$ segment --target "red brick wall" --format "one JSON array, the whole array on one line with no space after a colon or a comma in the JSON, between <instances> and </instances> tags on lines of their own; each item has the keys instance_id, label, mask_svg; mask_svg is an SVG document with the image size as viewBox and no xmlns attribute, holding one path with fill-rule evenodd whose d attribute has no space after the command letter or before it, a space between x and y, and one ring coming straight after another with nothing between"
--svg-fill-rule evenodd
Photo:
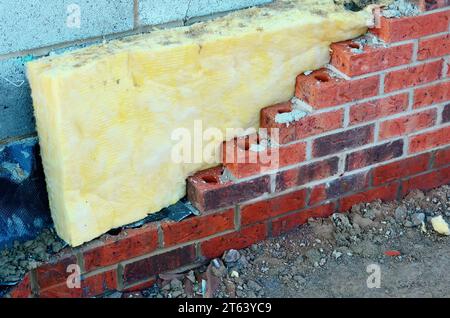
<instances>
[{"instance_id":1,"label":"red brick wall","mask_svg":"<svg viewBox=\"0 0 450 318\"><path fill-rule=\"evenodd\" d=\"M203 214L178 223L165 221L150 224L138 229L124 231L115 237L108 235L83 247L67 251L55 261L29 273L20 285L12 292L12 297L89 297L116 290L131 290L151 286L159 273L193 265L206 259L219 256L226 250L243 248L273 235L278 235L305 223L309 217L326 217L336 212L345 212L354 204L376 200L396 200L414 189L428 190L450 182L450 54L449 25L450 9L445 1L422 1L421 6L428 11L419 16L396 19L382 19L380 28L370 30L388 43L384 46L365 46L362 52L354 52L352 41L334 44L330 67L305 75L299 75L296 85L296 96L314 108L312 114L288 126L275 123L275 114L292 110L290 102L268 107L261 112L261 127L280 129L279 161L275 170L259 162L248 164L230 164L200 172L188 180L188 195L191 201ZM79 264L83 274L80 289L69 289L66 284L68 264ZM225 167L234 177L221 184L219 177Z\"/></svg>"}]
</instances>

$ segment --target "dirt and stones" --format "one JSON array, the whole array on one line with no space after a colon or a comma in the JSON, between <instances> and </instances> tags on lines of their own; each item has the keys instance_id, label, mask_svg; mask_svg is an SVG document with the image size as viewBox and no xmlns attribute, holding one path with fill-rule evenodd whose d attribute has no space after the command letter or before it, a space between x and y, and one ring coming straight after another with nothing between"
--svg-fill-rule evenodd
<instances>
[{"instance_id":1,"label":"dirt and stones","mask_svg":"<svg viewBox=\"0 0 450 318\"><path fill-rule=\"evenodd\" d=\"M450 186L445 186L425 194L420 191L414 191L400 202L383 203L379 201L354 206L348 214L336 214L327 219L311 220L307 224L288 234L259 243L240 251L230 251L221 259L214 260L209 264L175 277L164 276L154 288L138 293L143 297L157 298L190 297L251 297L366 297L450 297L450 275L446 275L450 264L450 237L436 234L430 222L431 218L441 215L448 223L450 219ZM367 282L374 266L380 270L380 288L369 288Z\"/></svg>"},{"instance_id":2,"label":"dirt and stones","mask_svg":"<svg viewBox=\"0 0 450 318\"><path fill-rule=\"evenodd\" d=\"M48 262L51 258L54 255L63 249L66 245L56 234L53 229L44 230L35 240L34 240L23 243L15 242L12 248L0 251L0 286L5 285L11 285L20 281L25 274L30 270L36 268L42 264Z\"/></svg>"}]
</instances>

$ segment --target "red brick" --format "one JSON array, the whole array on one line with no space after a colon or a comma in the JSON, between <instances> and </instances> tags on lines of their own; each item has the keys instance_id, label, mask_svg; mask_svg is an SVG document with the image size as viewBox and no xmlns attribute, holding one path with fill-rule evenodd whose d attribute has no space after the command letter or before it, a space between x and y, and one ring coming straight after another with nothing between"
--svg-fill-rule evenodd
<instances>
[{"instance_id":1,"label":"red brick","mask_svg":"<svg viewBox=\"0 0 450 318\"><path fill-rule=\"evenodd\" d=\"M441 8L448 6L450 6L450 1L448 0L416 0L414 1L419 3L418 4L419 8L423 11L429 11Z\"/></svg>"},{"instance_id":2,"label":"red brick","mask_svg":"<svg viewBox=\"0 0 450 318\"><path fill-rule=\"evenodd\" d=\"M112 270L84 278L82 283L83 295L85 297L92 297L104 294L104 293L117 290L118 289L117 278L117 270Z\"/></svg>"},{"instance_id":3,"label":"red brick","mask_svg":"<svg viewBox=\"0 0 450 318\"><path fill-rule=\"evenodd\" d=\"M407 180L403 182L403 186L402 187L403 191L403 195L405 195L414 189L418 189L423 191L427 191L449 183L450 181L450 166L442 169L425 174L420 175Z\"/></svg>"},{"instance_id":4,"label":"red brick","mask_svg":"<svg viewBox=\"0 0 450 318\"><path fill-rule=\"evenodd\" d=\"M442 71L442 65L443 61L442 60L410 67L388 73L385 77L385 92L390 92L401 89L407 88L418 85L423 84L437 80L441 77Z\"/></svg>"},{"instance_id":5,"label":"red brick","mask_svg":"<svg viewBox=\"0 0 450 318\"><path fill-rule=\"evenodd\" d=\"M166 222L162 224L162 228L164 237L164 246L167 247L203 238L211 235L218 234L225 231L234 229L234 209L231 209L224 212L214 213L198 217L193 217L181 222Z\"/></svg>"},{"instance_id":6,"label":"red brick","mask_svg":"<svg viewBox=\"0 0 450 318\"><path fill-rule=\"evenodd\" d=\"M86 277L81 278L81 288L70 288L67 286L67 282L49 287L40 291L40 297L45 298L88 298L98 296L110 292L117 290L117 271L114 269Z\"/></svg>"},{"instance_id":7,"label":"red brick","mask_svg":"<svg viewBox=\"0 0 450 318\"><path fill-rule=\"evenodd\" d=\"M437 151L435 155L433 167L439 167L443 166L448 165L450 164L450 148L445 148L447 149L442 149Z\"/></svg>"},{"instance_id":8,"label":"red brick","mask_svg":"<svg viewBox=\"0 0 450 318\"><path fill-rule=\"evenodd\" d=\"M278 147L279 154L277 160L274 160L275 164L272 164L272 167L275 167L276 169L292 165L306 161L306 143L301 142L293 144L289 145Z\"/></svg>"},{"instance_id":9,"label":"red brick","mask_svg":"<svg viewBox=\"0 0 450 318\"><path fill-rule=\"evenodd\" d=\"M60 257L53 261L47 264L43 265L36 269L36 276L38 285L40 289L44 289L54 285L65 283L70 274L72 274L67 272L68 265L72 265L77 264L77 258L73 255L69 255Z\"/></svg>"},{"instance_id":10,"label":"red brick","mask_svg":"<svg viewBox=\"0 0 450 318\"><path fill-rule=\"evenodd\" d=\"M413 51L413 44L408 44L389 47L371 46L365 46L360 48L358 44L352 41L346 41L333 44L331 47L333 51L332 55L331 64L344 73L351 77L370 73L401 65L408 64L412 61ZM355 48L363 50L361 52L352 52Z\"/></svg>"},{"instance_id":11,"label":"red brick","mask_svg":"<svg viewBox=\"0 0 450 318\"><path fill-rule=\"evenodd\" d=\"M396 199L398 191L399 183L394 183L388 185L369 190L348 196L340 199L340 211L343 212L350 210L354 205L361 203L367 203L372 202L378 199L385 201L391 201Z\"/></svg>"},{"instance_id":12,"label":"red brick","mask_svg":"<svg viewBox=\"0 0 450 318\"><path fill-rule=\"evenodd\" d=\"M308 206L313 206L320 202L325 201L327 198L326 188L325 184L319 184L321 185L314 186L311 190L309 202Z\"/></svg>"},{"instance_id":13,"label":"red brick","mask_svg":"<svg viewBox=\"0 0 450 318\"><path fill-rule=\"evenodd\" d=\"M375 146L370 148L358 151L348 154L346 160L346 170L349 171L354 170L385 161L402 156L403 152L403 140L398 140L380 145Z\"/></svg>"},{"instance_id":14,"label":"red brick","mask_svg":"<svg viewBox=\"0 0 450 318\"><path fill-rule=\"evenodd\" d=\"M446 82L440 83L422 88L415 89L414 94L414 108L418 108L431 105L436 104L450 100L450 81Z\"/></svg>"},{"instance_id":15,"label":"red brick","mask_svg":"<svg viewBox=\"0 0 450 318\"><path fill-rule=\"evenodd\" d=\"M291 112L293 108L291 102L287 102L267 107L261 110L260 115L260 128L267 128L270 136L270 128L278 128L278 138L280 144L284 144L292 142L297 139L296 134L296 128L294 124L289 125L277 123L275 120L277 114L282 113Z\"/></svg>"},{"instance_id":16,"label":"red brick","mask_svg":"<svg viewBox=\"0 0 450 318\"><path fill-rule=\"evenodd\" d=\"M272 221L272 235L277 236L290 231L304 224L311 218L324 218L328 217L334 213L335 209L334 203L330 203L328 204L294 213L287 216L282 217Z\"/></svg>"},{"instance_id":17,"label":"red brick","mask_svg":"<svg viewBox=\"0 0 450 318\"><path fill-rule=\"evenodd\" d=\"M349 80L337 77L328 70L322 69L313 72L309 75L300 75L297 77L296 90L296 96L305 101L315 108L318 109L335 106L365 98L376 96L379 90L379 76L375 76L361 79Z\"/></svg>"},{"instance_id":18,"label":"red brick","mask_svg":"<svg viewBox=\"0 0 450 318\"><path fill-rule=\"evenodd\" d=\"M340 197L345 194L362 190L367 188L369 184L370 172L365 171L367 172L363 172L345 176L343 176L329 183L326 189L328 199Z\"/></svg>"},{"instance_id":19,"label":"red brick","mask_svg":"<svg viewBox=\"0 0 450 318\"><path fill-rule=\"evenodd\" d=\"M169 271L174 270L180 267L193 263L196 259L195 246L193 245L183 247L160 254L152 256L124 265L123 272L123 281L125 285L129 285L137 283L147 279L153 278L156 275Z\"/></svg>"},{"instance_id":20,"label":"red brick","mask_svg":"<svg viewBox=\"0 0 450 318\"><path fill-rule=\"evenodd\" d=\"M270 176L262 176L249 180L240 182L226 181L221 182L220 178L223 172L223 167L217 167L202 171L188 178L187 191L188 198L193 205L199 210L203 212L232 206L260 196L270 192Z\"/></svg>"},{"instance_id":21,"label":"red brick","mask_svg":"<svg viewBox=\"0 0 450 318\"><path fill-rule=\"evenodd\" d=\"M266 168L265 164L270 164L267 162L261 162L260 153L250 151L250 146L253 144L258 144L264 140L257 134L253 134L247 136L237 137L222 144L222 162L225 168L237 178L244 178L253 175L261 174Z\"/></svg>"},{"instance_id":22,"label":"red brick","mask_svg":"<svg viewBox=\"0 0 450 318\"><path fill-rule=\"evenodd\" d=\"M18 285L14 287L14 289L10 292L10 296L13 298L30 298L32 295L32 289L31 284L30 273L27 273L25 276Z\"/></svg>"},{"instance_id":23,"label":"red brick","mask_svg":"<svg viewBox=\"0 0 450 318\"><path fill-rule=\"evenodd\" d=\"M105 236L101 239L92 243L93 247L87 246L83 254L85 267L86 271L91 271L97 268L116 264L122 261L150 253L158 248L158 239L157 226L154 224L146 224L142 228L125 230L117 236Z\"/></svg>"},{"instance_id":24,"label":"red brick","mask_svg":"<svg viewBox=\"0 0 450 318\"><path fill-rule=\"evenodd\" d=\"M427 153L422 155L409 158L401 160L378 167L373 170L373 185L376 186L420 173L426 171L428 168L431 154Z\"/></svg>"},{"instance_id":25,"label":"red brick","mask_svg":"<svg viewBox=\"0 0 450 318\"><path fill-rule=\"evenodd\" d=\"M328 159L323 160L299 167L279 172L276 175L276 191L280 192L292 187L299 186L317 180L323 179L331 176L337 173L338 167L339 157L333 157Z\"/></svg>"},{"instance_id":26,"label":"red brick","mask_svg":"<svg viewBox=\"0 0 450 318\"><path fill-rule=\"evenodd\" d=\"M292 106L284 104L266 108L261 111L261 118L260 120L262 128L279 128L279 143L281 144L288 143L308 137L329 131L341 128L343 127L343 121L344 111L341 109L339 110L309 115L295 122L289 123L289 125L276 123L275 119L277 114L286 113L292 111Z\"/></svg>"},{"instance_id":27,"label":"red brick","mask_svg":"<svg viewBox=\"0 0 450 318\"><path fill-rule=\"evenodd\" d=\"M369 143L373 142L374 134L374 125L368 125L362 127L354 128L352 129L318 138L313 141L313 157L320 157L335 153L341 152L345 150L359 147Z\"/></svg>"},{"instance_id":28,"label":"red brick","mask_svg":"<svg viewBox=\"0 0 450 318\"><path fill-rule=\"evenodd\" d=\"M408 106L408 95L409 94L406 93L379 99L374 100L367 102L354 105L350 109L350 124L356 124L360 123L374 120L401 112L406 110Z\"/></svg>"},{"instance_id":29,"label":"red brick","mask_svg":"<svg viewBox=\"0 0 450 318\"><path fill-rule=\"evenodd\" d=\"M242 249L263 240L267 238L267 228L266 224L261 223L242 229L238 232L233 233L211 239L207 241L201 243L201 252L203 256L209 259L221 256L226 250L233 249Z\"/></svg>"},{"instance_id":30,"label":"red brick","mask_svg":"<svg viewBox=\"0 0 450 318\"><path fill-rule=\"evenodd\" d=\"M434 126L436 122L437 114L435 109L429 110L413 114L397 118L381 122L380 124L379 135L380 140L388 139L394 137L400 136L404 136L417 131L430 127Z\"/></svg>"},{"instance_id":31,"label":"red brick","mask_svg":"<svg viewBox=\"0 0 450 318\"><path fill-rule=\"evenodd\" d=\"M276 197L266 200L254 203L241 207L241 225L248 225L263 221L276 216L292 211L298 210L304 208L306 204L306 196L307 192L305 189L293 192L286 195Z\"/></svg>"},{"instance_id":32,"label":"red brick","mask_svg":"<svg viewBox=\"0 0 450 318\"><path fill-rule=\"evenodd\" d=\"M436 33L445 32L448 28L448 12L441 12L437 13L410 17L394 18L389 18L381 17L380 23L380 27L372 29L370 31L386 42L395 42L418 38Z\"/></svg>"},{"instance_id":33,"label":"red brick","mask_svg":"<svg viewBox=\"0 0 450 318\"><path fill-rule=\"evenodd\" d=\"M419 40L418 60L423 60L442 56L450 54L450 35L444 35L425 39Z\"/></svg>"},{"instance_id":34,"label":"red brick","mask_svg":"<svg viewBox=\"0 0 450 318\"><path fill-rule=\"evenodd\" d=\"M296 133L297 139L301 139L333 130L338 129L343 127L343 121L344 113L343 108L339 110L333 111L316 114L311 115L304 118L295 123L296 129Z\"/></svg>"},{"instance_id":35,"label":"red brick","mask_svg":"<svg viewBox=\"0 0 450 318\"><path fill-rule=\"evenodd\" d=\"M250 150L250 145L260 143L262 139L256 135L236 138L230 141L223 143L222 150L222 161L224 165L233 176L238 179L245 178L255 175L267 173L269 171L278 169L287 166L302 162L306 159L306 143L298 143L268 148L260 152L255 152Z\"/></svg>"},{"instance_id":36,"label":"red brick","mask_svg":"<svg viewBox=\"0 0 450 318\"><path fill-rule=\"evenodd\" d=\"M419 152L444 145L450 144L450 126L421 134L410 138L409 151L410 153L414 153Z\"/></svg>"},{"instance_id":37,"label":"red brick","mask_svg":"<svg viewBox=\"0 0 450 318\"><path fill-rule=\"evenodd\" d=\"M66 283L62 283L40 291L39 296L41 298L83 298L83 292L82 288L68 288L67 284Z\"/></svg>"}]
</instances>

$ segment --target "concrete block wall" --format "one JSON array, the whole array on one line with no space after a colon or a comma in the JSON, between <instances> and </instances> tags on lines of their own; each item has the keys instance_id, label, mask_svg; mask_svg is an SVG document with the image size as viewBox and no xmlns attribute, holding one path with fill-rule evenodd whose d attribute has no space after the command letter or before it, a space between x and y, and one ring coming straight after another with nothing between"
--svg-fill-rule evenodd
<instances>
[{"instance_id":1,"label":"concrete block wall","mask_svg":"<svg viewBox=\"0 0 450 318\"><path fill-rule=\"evenodd\" d=\"M0 19L1 23L0 46L0 144L34 134L35 130L29 86L25 76L24 66L27 61L43 56L55 51L59 52L85 45L89 45L100 41L146 31L154 25L176 26L195 22L199 17L207 19L218 13L271 2L273 0L58 0L54 1L34 0L0 0Z\"/></svg>"},{"instance_id":2,"label":"concrete block wall","mask_svg":"<svg viewBox=\"0 0 450 318\"><path fill-rule=\"evenodd\" d=\"M276 168L269 164L267 170L264 162L225 162L220 166L199 172L188 179L187 193L190 201L202 214L178 222L163 219L134 229L124 229L115 236L107 235L77 248L68 248L55 258L53 262L31 271L11 293L11 297L90 297L112 292L145 289L157 282L159 274L175 270L180 271L197 266L209 259L221 256L225 250L244 248L267 238L285 233L307 222L309 218L323 218L339 212L346 213L353 205L379 200L387 201L399 199L415 189L427 191L450 182L450 41L450 5L418 16L395 19L382 18L380 28L371 30L385 40L364 45L356 40L332 44L332 60L327 68L297 76L296 97L314 108L312 113L288 125L277 122L276 115L293 111L292 101L267 107L261 111L261 128L279 128L279 146L270 149L280 151ZM80 288L67 288L67 264L78 264L83 274ZM238 138L234 144L247 154L252 149Z\"/></svg>"}]
</instances>

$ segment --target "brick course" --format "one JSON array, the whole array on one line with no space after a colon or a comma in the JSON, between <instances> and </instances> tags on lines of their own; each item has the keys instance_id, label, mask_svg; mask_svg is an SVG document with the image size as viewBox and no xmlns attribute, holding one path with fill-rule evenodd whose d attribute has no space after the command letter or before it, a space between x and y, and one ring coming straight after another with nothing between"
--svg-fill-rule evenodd
<instances>
[{"instance_id":1,"label":"brick course","mask_svg":"<svg viewBox=\"0 0 450 318\"><path fill-rule=\"evenodd\" d=\"M267 107L261 111L261 128L280 128L280 159L275 170L261 170L261 165L229 164L199 172L187 180L188 198L202 214L179 222L164 220L131 230L123 230L118 236L105 236L77 250L68 249L52 262L30 272L11 293L11 297L92 297L116 290L130 290L151 286L156 280L158 274L198 263L206 259L221 256L225 250L245 248L270 236L280 235L307 222L309 218L322 218L337 212L346 212L355 204L381 199L386 201L398 199L414 189L429 190L450 182L450 121L449 68L443 64L450 61L448 49L449 10L443 10L446 4L440 0L420 0L420 7L428 13L414 17L391 19L382 18L381 28L371 30L389 43L386 47L365 48L360 55L352 52L349 41L333 44L332 65L352 78L346 79L325 69L298 76L296 84L296 96L312 106L314 110L311 114L289 125L275 123L275 115L292 110L292 102L287 102ZM83 265L82 289L68 289L65 282L69 274L64 271L70 263ZM223 177L223 172L229 172L233 177L229 179ZM427 11L442 8L437 12Z\"/></svg>"}]
</instances>

